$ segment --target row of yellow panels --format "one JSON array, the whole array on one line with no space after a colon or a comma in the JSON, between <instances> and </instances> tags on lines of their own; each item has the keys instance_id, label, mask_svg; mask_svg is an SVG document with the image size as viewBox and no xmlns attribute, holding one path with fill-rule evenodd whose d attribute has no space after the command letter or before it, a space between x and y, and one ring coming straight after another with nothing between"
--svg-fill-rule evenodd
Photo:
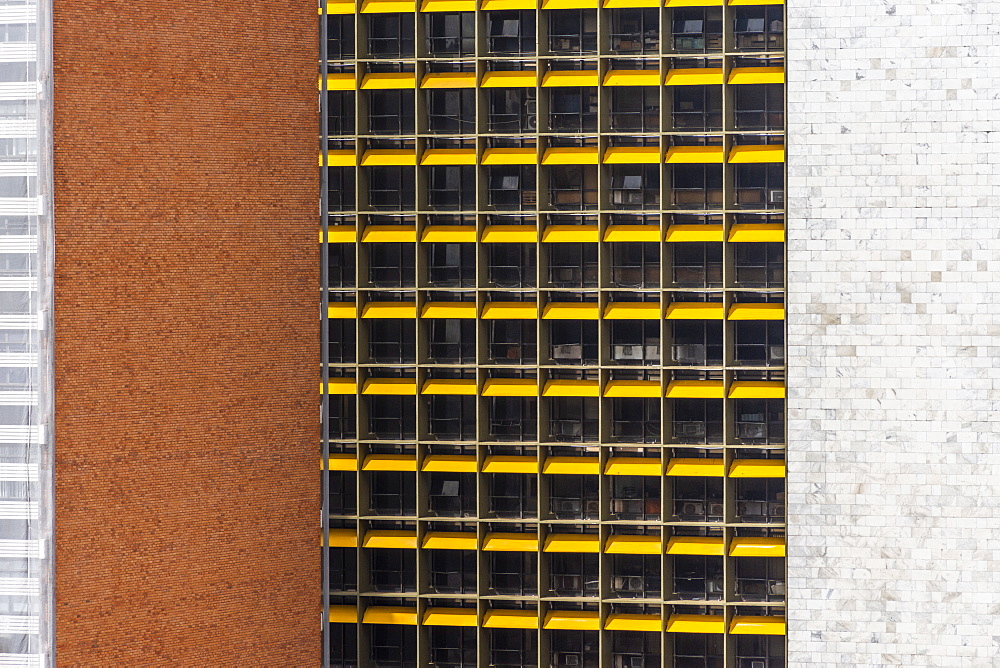
<instances>
[{"instance_id":1,"label":"row of yellow panels","mask_svg":"<svg viewBox=\"0 0 1000 668\"><path fill-rule=\"evenodd\" d=\"M720 458L670 458L663 469L660 457L610 457L604 467L604 475L621 475L691 477L724 477L726 473L725 462ZM578 456L548 457L540 463L532 456L490 456L483 461L482 473L548 474L553 475L598 475L602 471L598 457ZM785 478L785 461L780 459L735 459L730 465L728 475L732 478ZM419 468L425 472L444 472L475 473L479 470L475 455L427 455ZM366 456L361 464L361 471L417 472L417 457L408 455L374 454ZM320 468L332 471L356 472L358 463L355 454L330 454Z\"/></svg>"},{"instance_id":2,"label":"row of yellow panels","mask_svg":"<svg viewBox=\"0 0 1000 668\"><path fill-rule=\"evenodd\" d=\"M740 303L731 305L727 313L722 302L672 302L662 311L660 302L611 302L604 308L603 319L618 320L783 320L785 313L783 303ZM541 315L542 320L601 320L600 305L595 302L551 302L544 305ZM492 301L485 303L478 317L484 320L514 319L519 320L537 320L539 316L537 302L508 302ZM420 317L426 319L476 319L479 310L475 302L428 302L421 308ZM362 319L413 319L418 316L415 302L368 302L362 308L361 315ZM357 306L355 302L329 302L328 307L328 319L357 319Z\"/></svg>"},{"instance_id":3,"label":"row of yellow panels","mask_svg":"<svg viewBox=\"0 0 1000 668\"><path fill-rule=\"evenodd\" d=\"M539 0L481 0L478 7L485 11L526 10L541 9L545 10L578 9L652 8L715 7L726 4L733 6L780 5L784 0L695 0ZM392 13L403 13L416 12L418 5L417 0L361 0L360 4L352 0L327 0L323 7L319 8L319 14ZM477 0L421 0L418 7L420 12L471 12L477 9Z\"/></svg>"},{"instance_id":4,"label":"row of yellow panels","mask_svg":"<svg viewBox=\"0 0 1000 668\"><path fill-rule=\"evenodd\" d=\"M491 378L486 380L479 392L476 379L426 379L420 388L420 395L449 395L499 397L583 397L697 399L785 399L785 384L780 381L732 381L727 389L723 380L670 380L664 388L659 380L611 380L602 388L599 380L557 379L540 381L534 378ZM416 378L372 378L363 382L361 395L417 396L418 392ZM356 379L349 377L335 377L329 379L326 385L320 384L320 393L334 395L357 395L358 385Z\"/></svg>"},{"instance_id":5,"label":"row of yellow panels","mask_svg":"<svg viewBox=\"0 0 1000 668\"><path fill-rule=\"evenodd\" d=\"M599 149L595 147L555 147L545 149L539 158L536 148L493 148L485 150L479 164L484 165L576 165L621 164L701 164L724 164L723 146L671 146L661 155L659 146L630 147L611 147L606 150L601 161ZM359 155L353 150L332 150L327 153L326 165L332 167L416 166L418 162L422 166L471 166L477 164L476 149L426 149L418 161L415 151L408 149L374 149L365 151ZM729 164L747 164L780 163L784 161L784 147L780 145L742 145L731 148L728 158ZM318 163L323 166L322 154Z\"/></svg>"},{"instance_id":6,"label":"row of yellow panels","mask_svg":"<svg viewBox=\"0 0 1000 668\"><path fill-rule=\"evenodd\" d=\"M721 224L668 225L664 236L659 225L608 225L603 235L604 242L636 242L659 243L721 242L725 239L732 243L784 242L785 237L784 226L780 223L752 224L737 223L731 226L727 236ZM480 238L481 243L569 243L598 243L602 238L597 225L549 225L543 228L540 239L536 225L489 225L485 227ZM423 228L418 238L424 243L476 243L478 230L472 225L430 225ZM414 225L367 225L362 229L360 241L367 243L416 243L418 236ZM358 240L356 227L352 225L329 226L326 236L327 243L354 243ZM321 230L320 243L324 236Z\"/></svg>"},{"instance_id":7,"label":"row of yellow panels","mask_svg":"<svg viewBox=\"0 0 1000 668\"><path fill-rule=\"evenodd\" d=\"M665 552L659 535L633 535L619 534L610 536L605 543L603 553L609 554L690 556L725 556L727 552L724 537L682 536L668 537ZM734 537L730 543L728 553L729 557L786 557L784 537ZM545 539L543 549L545 553L602 553L600 537L595 534L567 534L551 533ZM490 532L485 535L481 550L486 551L517 552L538 552L538 534ZM418 544L417 533L397 530L373 530L365 534L360 546L370 549L416 549ZM475 533L432 531L426 533L419 543L423 549L476 550L479 543ZM330 529L326 546L341 548L358 548L358 537L353 529Z\"/></svg>"},{"instance_id":8,"label":"row of yellow panels","mask_svg":"<svg viewBox=\"0 0 1000 668\"><path fill-rule=\"evenodd\" d=\"M721 634L726 632L725 616L719 615L670 614L664 629L660 615L620 614L610 614L603 624L606 631L636 631L680 633ZM599 613L595 611L549 611L542 620L541 628L545 630L565 630L596 631L602 629ZM785 618L777 616L737 616L732 617L728 632L735 635L785 635ZM537 629L539 621L537 613L531 610L495 610L486 610L481 624L483 628L504 629ZM428 607L420 624L426 626L477 627L481 625L475 609ZM371 606L366 609L361 622L371 624L418 625L418 618L416 608L398 606ZM357 607L352 606L331 606L329 616L330 623L358 623Z\"/></svg>"},{"instance_id":9,"label":"row of yellow panels","mask_svg":"<svg viewBox=\"0 0 1000 668\"><path fill-rule=\"evenodd\" d=\"M727 79L722 67L671 68L664 73L659 70L612 70L607 72L602 79L598 70L555 70L542 73L540 87L643 86L693 86L722 85L724 81L731 85L784 84L784 68L780 66L731 68ZM497 71L484 72L479 80L474 72L445 72L425 74L419 81L419 89L443 89L474 88L478 86L482 88L533 88L539 85L538 72L533 70ZM349 72L345 73L327 73L326 90L334 91L412 89L418 86L416 72L383 72L373 73Z\"/></svg>"}]
</instances>

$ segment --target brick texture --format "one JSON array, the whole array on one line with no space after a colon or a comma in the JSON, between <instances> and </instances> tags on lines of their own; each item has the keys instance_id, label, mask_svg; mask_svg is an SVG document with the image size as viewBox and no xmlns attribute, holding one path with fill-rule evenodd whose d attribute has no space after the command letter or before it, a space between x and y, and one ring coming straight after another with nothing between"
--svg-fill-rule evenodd
<instances>
[{"instance_id":1,"label":"brick texture","mask_svg":"<svg viewBox=\"0 0 1000 668\"><path fill-rule=\"evenodd\" d=\"M320 593L318 428L318 208L315 2L264 0L241 2L124 3L108 0L54 0L56 301L56 464L57 658L59 665L317 665L320 660Z\"/></svg>"}]
</instances>

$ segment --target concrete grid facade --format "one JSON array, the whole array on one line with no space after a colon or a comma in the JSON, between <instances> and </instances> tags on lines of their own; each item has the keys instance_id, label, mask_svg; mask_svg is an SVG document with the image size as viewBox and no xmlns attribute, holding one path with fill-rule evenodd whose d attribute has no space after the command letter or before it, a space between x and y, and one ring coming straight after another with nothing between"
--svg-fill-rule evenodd
<instances>
[{"instance_id":1,"label":"concrete grid facade","mask_svg":"<svg viewBox=\"0 0 1000 668\"><path fill-rule=\"evenodd\" d=\"M1000 234L997 229L998 185L998 9L988 3L947 2L869 3L838 0L812 0L788 4L788 434L788 645L790 666L985 666L1000 663L1000 579L995 572L1000 516L997 337L1000 332Z\"/></svg>"}]
</instances>

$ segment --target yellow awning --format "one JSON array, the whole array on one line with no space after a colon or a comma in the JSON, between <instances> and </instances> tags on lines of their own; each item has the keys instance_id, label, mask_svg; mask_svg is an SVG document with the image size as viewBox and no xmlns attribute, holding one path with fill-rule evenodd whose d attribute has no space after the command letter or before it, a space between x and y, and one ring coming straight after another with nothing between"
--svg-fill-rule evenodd
<instances>
[{"instance_id":1,"label":"yellow awning","mask_svg":"<svg viewBox=\"0 0 1000 668\"><path fill-rule=\"evenodd\" d=\"M785 398L785 390L784 383L780 381L736 381L731 384L728 397L731 399L781 399Z\"/></svg>"},{"instance_id":2,"label":"yellow awning","mask_svg":"<svg viewBox=\"0 0 1000 668\"><path fill-rule=\"evenodd\" d=\"M672 458L668 461L666 473L667 476L686 477L723 477L725 472L724 462L722 458Z\"/></svg>"},{"instance_id":3,"label":"yellow awning","mask_svg":"<svg viewBox=\"0 0 1000 668\"><path fill-rule=\"evenodd\" d=\"M426 549L472 550L475 550L477 546L477 538L475 533L455 532L427 532L424 536L422 543L422 547Z\"/></svg>"},{"instance_id":4,"label":"yellow awning","mask_svg":"<svg viewBox=\"0 0 1000 668\"><path fill-rule=\"evenodd\" d=\"M420 162L421 166L462 165L476 165L476 153L475 149L428 149L422 154Z\"/></svg>"},{"instance_id":5,"label":"yellow awning","mask_svg":"<svg viewBox=\"0 0 1000 668\"><path fill-rule=\"evenodd\" d=\"M407 1L395 0L364 0L361 9L361 13L409 13L415 11L415 2L412 0Z\"/></svg>"},{"instance_id":6,"label":"yellow awning","mask_svg":"<svg viewBox=\"0 0 1000 668\"><path fill-rule=\"evenodd\" d=\"M421 394L432 395L455 395L474 396L476 393L476 381L473 377L468 379L430 379L425 381L421 389Z\"/></svg>"},{"instance_id":7,"label":"yellow awning","mask_svg":"<svg viewBox=\"0 0 1000 668\"><path fill-rule=\"evenodd\" d=\"M486 380L483 391L483 396L487 397L496 396L519 397L533 397L537 396L537 380L528 378L493 378Z\"/></svg>"},{"instance_id":8,"label":"yellow awning","mask_svg":"<svg viewBox=\"0 0 1000 668\"><path fill-rule=\"evenodd\" d=\"M543 229L542 236L542 241L548 243L578 243L599 242L599 231L597 225L549 225Z\"/></svg>"},{"instance_id":9,"label":"yellow awning","mask_svg":"<svg viewBox=\"0 0 1000 668\"><path fill-rule=\"evenodd\" d=\"M357 458L355 454L339 453L335 454L331 454L327 457L325 470L332 471L336 471L353 472L357 470Z\"/></svg>"},{"instance_id":10,"label":"yellow awning","mask_svg":"<svg viewBox=\"0 0 1000 668\"><path fill-rule=\"evenodd\" d=\"M650 319L655 320L660 318L660 304L657 302L609 302L605 309L604 319L614 319L629 320Z\"/></svg>"},{"instance_id":11,"label":"yellow awning","mask_svg":"<svg viewBox=\"0 0 1000 668\"><path fill-rule=\"evenodd\" d=\"M328 622L333 623L348 623L352 624L357 623L357 610L356 606L338 605L332 605L329 608Z\"/></svg>"},{"instance_id":12,"label":"yellow awning","mask_svg":"<svg viewBox=\"0 0 1000 668\"><path fill-rule=\"evenodd\" d=\"M610 225L605 229L604 241L611 242L659 242L661 238L660 226L654 225Z\"/></svg>"},{"instance_id":13,"label":"yellow awning","mask_svg":"<svg viewBox=\"0 0 1000 668\"><path fill-rule=\"evenodd\" d=\"M478 623L477 613L475 608L458 608L428 607L425 612L423 620L423 624L427 626L444 626L467 627L476 627Z\"/></svg>"},{"instance_id":14,"label":"yellow awning","mask_svg":"<svg viewBox=\"0 0 1000 668\"><path fill-rule=\"evenodd\" d=\"M475 0L424 0L421 6L421 12L472 12L476 10L476 4Z\"/></svg>"},{"instance_id":15,"label":"yellow awning","mask_svg":"<svg viewBox=\"0 0 1000 668\"><path fill-rule=\"evenodd\" d=\"M663 85L671 86L676 85L721 85L723 82L723 72L721 68L682 68L678 69L672 69L668 71Z\"/></svg>"},{"instance_id":16,"label":"yellow awning","mask_svg":"<svg viewBox=\"0 0 1000 668\"><path fill-rule=\"evenodd\" d=\"M608 459L605 470L605 475L628 475L659 476L661 473L661 461L659 458L643 457L630 457L616 456Z\"/></svg>"},{"instance_id":17,"label":"yellow awning","mask_svg":"<svg viewBox=\"0 0 1000 668\"><path fill-rule=\"evenodd\" d=\"M486 72L483 76L481 84L481 88L510 88L527 87L534 88L536 84L536 72L532 70L527 71L498 71ZM484 3L484 10L487 3L491 4L498 0L486 0ZM534 7L534 0L530 0L532 10Z\"/></svg>"},{"instance_id":18,"label":"yellow awning","mask_svg":"<svg viewBox=\"0 0 1000 668\"><path fill-rule=\"evenodd\" d=\"M744 634L763 635L785 635L786 629L785 618L776 616L735 616L732 621L730 627L730 633L738 635Z\"/></svg>"},{"instance_id":19,"label":"yellow awning","mask_svg":"<svg viewBox=\"0 0 1000 668\"><path fill-rule=\"evenodd\" d=\"M723 146L672 146L666 151L665 162L668 164L722 164L724 155Z\"/></svg>"},{"instance_id":20,"label":"yellow awning","mask_svg":"<svg viewBox=\"0 0 1000 668\"><path fill-rule=\"evenodd\" d=\"M361 394L368 395L382 395L411 396L416 394L416 378L375 378L365 381Z\"/></svg>"},{"instance_id":21,"label":"yellow awning","mask_svg":"<svg viewBox=\"0 0 1000 668\"><path fill-rule=\"evenodd\" d=\"M611 631L630 631L659 632L662 630L661 619L660 615L651 615L620 613L609 615L605 623L605 629Z\"/></svg>"},{"instance_id":22,"label":"yellow awning","mask_svg":"<svg viewBox=\"0 0 1000 668\"><path fill-rule=\"evenodd\" d=\"M338 225L327 227L327 243L351 243L355 242L356 236L356 228L352 225Z\"/></svg>"},{"instance_id":23,"label":"yellow awning","mask_svg":"<svg viewBox=\"0 0 1000 668\"><path fill-rule=\"evenodd\" d=\"M537 612L530 610L502 610L488 610L485 615L483 628L526 629L536 629L538 624Z\"/></svg>"},{"instance_id":24,"label":"yellow awning","mask_svg":"<svg viewBox=\"0 0 1000 668\"><path fill-rule=\"evenodd\" d=\"M362 167L381 166L416 166L416 156L412 149L374 149L365 151L362 155L360 163Z\"/></svg>"},{"instance_id":25,"label":"yellow awning","mask_svg":"<svg viewBox=\"0 0 1000 668\"><path fill-rule=\"evenodd\" d=\"M395 243L408 243L416 241L416 234L415 227L411 225L367 225L362 232L362 241L370 243L380 243L384 242Z\"/></svg>"},{"instance_id":26,"label":"yellow awning","mask_svg":"<svg viewBox=\"0 0 1000 668\"><path fill-rule=\"evenodd\" d=\"M669 538L666 553L670 555L705 556L724 556L724 539L720 537L675 536Z\"/></svg>"},{"instance_id":27,"label":"yellow awning","mask_svg":"<svg viewBox=\"0 0 1000 668\"><path fill-rule=\"evenodd\" d=\"M728 82L730 84L784 84L784 72L783 67L746 67L744 68L735 68L731 70Z\"/></svg>"},{"instance_id":28,"label":"yellow awning","mask_svg":"<svg viewBox=\"0 0 1000 668\"><path fill-rule=\"evenodd\" d=\"M549 534L546 538L543 551L547 553L599 553L601 545L599 536L595 534Z\"/></svg>"},{"instance_id":29,"label":"yellow awning","mask_svg":"<svg viewBox=\"0 0 1000 668\"><path fill-rule=\"evenodd\" d=\"M328 532L327 547L349 548L356 548L358 543L356 531L352 529L330 529Z\"/></svg>"},{"instance_id":30,"label":"yellow awning","mask_svg":"<svg viewBox=\"0 0 1000 668\"><path fill-rule=\"evenodd\" d=\"M734 538L731 543L729 553L731 557L786 557L785 540L779 537L744 537L742 538Z\"/></svg>"},{"instance_id":31,"label":"yellow awning","mask_svg":"<svg viewBox=\"0 0 1000 668\"><path fill-rule=\"evenodd\" d=\"M731 305L728 316L728 320L784 320L784 303L740 303Z\"/></svg>"},{"instance_id":32,"label":"yellow awning","mask_svg":"<svg viewBox=\"0 0 1000 668\"><path fill-rule=\"evenodd\" d=\"M724 308L722 302L673 302L667 306L666 319L692 319L701 320L714 319L723 320Z\"/></svg>"},{"instance_id":33,"label":"yellow awning","mask_svg":"<svg viewBox=\"0 0 1000 668\"><path fill-rule=\"evenodd\" d=\"M547 630L600 630L599 612L595 611L561 611L551 611L546 614L543 624L543 628Z\"/></svg>"},{"instance_id":34,"label":"yellow awning","mask_svg":"<svg viewBox=\"0 0 1000 668\"><path fill-rule=\"evenodd\" d=\"M520 319L535 320L537 317L537 306L535 302L488 302L483 306L482 319Z\"/></svg>"},{"instance_id":35,"label":"yellow awning","mask_svg":"<svg viewBox=\"0 0 1000 668\"><path fill-rule=\"evenodd\" d=\"M636 146L634 147L611 147L606 150L603 160L605 164L660 164L660 148L657 146ZM627 226L630 227L638 227L642 228L653 227L657 229L655 226ZM618 225L610 227L627 227Z\"/></svg>"},{"instance_id":36,"label":"yellow awning","mask_svg":"<svg viewBox=\"0 0 1000 668\"><path fill-rule=\"evenodd\" d=\"M604 78L604 86L660 86L660 72L657 70L612 70L607 72Z\"/></svg>"},{"instance_id":37,"label":"yellow awning","mask_svg":"<svg viewBox=\"0 0 1000 668\"><path fill-rule=\"evenodd\" d=\"M388 530L377 530L367 532L364 537L362 546L366 548L381 549L416 549L417 545L417 539L416 534L412 532Z\"/></svg>"},{"instance_id":38,"label":"yellow awning","mask_svg":"<svg viewBox=\"0 0 1000 668\"><path fill-rule=\"evenodd\" d=\"M544 165L595 165L599 164L599 155L597 146L591 147L556 147L546 149L543 154L541 164Z\"/></svg>"},{"instance_id":39,"label":"yellow awning","mask_svg":"<svg viewBox=\"0 0 1000 668\"><path fill-rule=\"evenodd\" d=\"M550 71L544 74L542 82L542 87L565 87L588 86L597 86L599 82L599 75L597 70L565 70L563 71Z\"/></svg>"},{"instance_id":40,"label":"yellow awning","mask_svg":"<svg viewBox=\"0 0 1000 668\"><path fill-rule=\"evenodd\" d=\"M682 633L721 634L725 632L725 620L723 616L707 615L693 615L673 614L668 618L666 632Z\"/></svg>"},{"instance_id":41,"label":"yellow awning","mask_svg":"<svg viewBox=\"0 0 1000 668\"><path fill-rule=\"evenodd\" d=\"M660 536L650 535L612 535L608 539L604 552L611 554L626 554L655 555L661 553L661 540Z\"/></svg>"},{"instance_id":42,"label":"yellow awning","mask_svg":"<svg viewBox=\"0 0 1000 668\"><path fill-rule=\"evenodd\" d=\"M482 165L532 165L536 164L537 151L532 147L516 147L514 148L492 148L485 150L482 160Z\"/></svg>"},{"instance_id":43,"label":"yellow awning","mask_svg":"<svg viewBox=\"0 0 1000 668\"><path fill-rule=\"evenodd\" d=\"M546 474L560 475L575 474L596 475L600 473L599 457L569 456L547 457L543 463L542 472Z\"/></svg>"},{"instance_id":44,"label":"yellow awning","mask_svg":"<svg viewBox=\"0 0 1000 668\"><path fill-rule=\"evenodd\" d=\"M547 381L543 387L542 396L547 397L600 397L600 388L599 381L595 380L556 379Z\"/></svg>"},{"instance_id":45,"label":"yellow awning","mask_svg":"<svg viewBox=\"0 0 1000 668\"><path fill-rule=\"evenodd\" d=\"M604 396L611 398L659 398L661 395L661 385L659 381L625 380L613 380L608 383L605 389Z\"/></svg>"},{"instance_id":46,"label":"yellow awning","mask_svg":"<svg viewBox=\"0 0 1000 668\"><path fill-rule=\"evenodd\" d=\"M572 9L594 9L598 8L598 4L597 0L542 0L541 8L547 10Z\"/></svg>"},{"instance_id":47,"label":"yellow awning","mask_svg":"<svg viewBox=\"0 0 1000 668\"><path fill-rule=\"evenodd\" d=\"M347 2L334 0L329 0L326 4L326 14L333 15L354 14L356 9L354 1Z\"/></svg>"},{"instance_id":48,"label":"yellow awning","mask_svg":"<svg viewBox=\"0 0 1000 668\"><path fill-rule=\"evenodd\" d=\"M427 472L446 472L475 473L478 469L475 455L428 455L423 460L421 466L421 470Z\"/></svg>"},{"instance_id":49,"label":"yellow awning","mask_svg":"<svg viewBox=\"0 0 1000 668\"><path fill-rule=\"evenodd\" d=\"M426 302L421 311L421 318L434 319L476 319L476 306L475 302Z\"/></svg>"},{"instance_id":50,"label":"yellow awning","mask_svg":"<svg viewBox=\"0 0 1000 668\"><path fill-rule=\"evenodd\" d=\"M425 74L421 80L421 88L428 88L433 89L444 88L448 89L455 88L475 88L476 84L476 74L473 72L449 72L445 73L435 73Z\"/></svg>"},{"instance_id":51,"label":"yellow awning","mask_svg":"<svg viewBox=\"0 0 1000 668\"><path fill-rule=\"evenodd\" d=\"M351 377L332 377L328 379L327 388L327 394L334 395L349 395L356 394L357 388L356 379Z\"/></svg>"},{"instance_id":52,"label":"yellow awning","mask_svg":"<svg viewBox=\"0 0 1000 668\"><path fill-rule=\"evenodd\" d=\"M326 165L330 167L354 167L357 163L355 150L329 150L327 153ZM322 154L320 157L322 167ZM350 241L354 241L353 236Z\"/></svg>"},{"instance_id":53,"label":"yellow awning","mask_svg":"<svg viewBox=\"0 0 1000 668\"><path fill-rule=\"evenodd\" d=\"M599 306L597 302L552 302L545 305L542 315L543 319L578 319L595 320L599 319Z\"/></svg>"},{"instance_id":54,"label":"yellow awning","mask_svg":"<svg viewBox=\"0 0 1000 668\"><path fill-rule=\"evenodd\" d=\"M421 235L421 241L431 243L474 243L476 240L476 230L475 226L469 225L459 225L455 226L443 225L432 225L424 228Z\"/></svg>"},{"instance_id":55,"label":"yellow awning","mask_svg":"<svg viewBox=\"0 0 1000 668\"><path fill-rule=\"evenodd\" d=\"M345 91L355 90L355 84L356 78L354 73L333 73L327 75L327 90L334 90Z\"/></svg>"},{"instance_id":56,"label":"yellow awning","mask_svg":"<svg viewBox=\"0 0 1000 668\"><path fill-rule=\"evenodd\" d=\"M538 547L538 539L536 534L502 533L488 533L485 538L483 546L483 551L500 551L533 552L537 551Z\"/></svg>"},{"instance_id":57,"label":"yellow awning","mask_svg":"<svg viewBox=\"0 0 1000 668\"><path fill-rule=\"evenodd\" d=\"M536 227L533 225L489 225L483 230L482 243L535 243L537 239Z\"/></svg>"},{"instance_id":58,"label":"yellow awning","mask_svg":"<svg viewBox=\"0 0 1000 668\"><path fill-rule=\"evenodd\" d=\"M368 608L365 612L362 619L363 623L374 624L382 624L417 625L417 617L416 608L408 607L384 606L374 606Z\"/></svg>"},{"instance_id":59,"label":"yellow awning","mask_svg":"<svg viewBox=\"0 0 1000 668\"><path fill-rule=\"evenodd\" d=\"M729 477L736 478L781 478L785 477L785 461L777 459L735 459L730 468Z\"/></svg>"},{"instance_id":60,"label":"yellow awning","mask_svg":"<svg viewBox=\"0 0 1000 668\"><path fill-rule=\"evenodd\" d=\"M730 152L729 159L729 163L779 163L784 162L784 145L745 145L743 146L734 146Z\"/></svg>"},{"instance_id":61,"label":"yellow awning","mask_svg":"<svg viewBox=\"0 0 1000 668\"><path fill-rule=\"evenodd\" d=\"M737 243L748 242L784 242L785 238L784 226L780 223L756 224L738 224L731 225L728 241Z\"/></svg>"},{"instance_id":62,"label":"yellow awning","mask_svg":"<svg viewBox=\"0 0 1000 668\"><path fill-rule=\"evenodd\" d=\"M686 242L722 242L724 237L723 226L719 224L697 224L689 225L685 224L683 225L670 225L667 230L666 237L666 241L671 243Z\"/></svg>"},{"instance_id":63,"label":"yellow awning","mask_svg":"<svg viewBox=\"0 0 1000 668\"><path fill-rule=\"evenodd\" d=\"M364 76L361 83L361 90L395 89L403 89L414 88L416 81L414 72L384 72L382 73L371 73Z\"/></svg>"},{"instance_id":64,"label":"yellow awning","mask_svg":"<svg viewBox=\"0 0 1000 668\"><path fill-rule=\"evenodd\" d=\"M484 473L506 473L535 474L538 470L538 463L536 457L524 456L490 456L485 459L483 470Z\"/></svg>"},{"instance_id":65,"label":"yellow awning","mask_svg":"<svg viewBox=\"0 0 1000 668\"><path fill-rule=\"evenodd\" d=\"M362 470L369 471L386 471L409 472L416 472L417 465L415 456L411 455L374 454L366 456L362 464Z\"/></svg>"},{"instance_id":66,"label":"yellow awning","mask_svg":"<svg viewBox=\"0 0 1000 668\"><path fill-rule=\"evenodd\" d=\"M666 398L723 399L725 396L724 385L722 381L707 380L703 381L693 380L675 380L669 382L666 392Z\"/></svg>"}]
</instances>

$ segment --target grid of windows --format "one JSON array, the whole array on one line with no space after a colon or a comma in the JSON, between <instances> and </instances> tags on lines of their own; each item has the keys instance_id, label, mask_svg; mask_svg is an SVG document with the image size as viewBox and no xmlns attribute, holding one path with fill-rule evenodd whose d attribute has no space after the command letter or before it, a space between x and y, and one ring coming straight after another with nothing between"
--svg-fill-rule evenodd
<instances>
[{"instance_id":1,"label":"grid of windows","mask_svg":"<svg viewBox=\"0 0 1000 668\"><path fill-rule=\"evenodd\" d=\"M591 0L552 3L497 0L419 3L407 14L399 2L371 0L356 14L355 3L328 2L323 12L323 167L324 347L323 392L329 666L784 666L784 184L783 5L599 7Z\"/></svg>"}]
</instances>

